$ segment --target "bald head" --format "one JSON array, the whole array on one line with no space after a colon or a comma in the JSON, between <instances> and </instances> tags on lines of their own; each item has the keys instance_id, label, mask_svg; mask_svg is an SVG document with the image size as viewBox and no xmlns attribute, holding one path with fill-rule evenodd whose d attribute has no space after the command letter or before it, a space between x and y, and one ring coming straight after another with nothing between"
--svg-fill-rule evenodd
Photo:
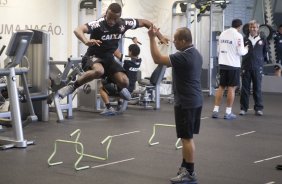
<instances>
[{"instance_id":1,"label":"bald head","mask_svg":"<svg viewBox=\"0 0 282 184\"><path fill-rule=\"evenodd\" d=\"M178 41L179 40L182 40L188 42L190 45L192 42L192 37L190 29L186 27L180 27L182 28L178 28L176 32L177 36Z\"/></svg>"},{"instance_id":2,"label":"bald head","mask_svg":"<svg viewBox=\"0 0 282 184\"><path fill-rule=\"evenodd\" d=\"M178 28L175 33L174 36L174 40L173 42L177 50L183 51L184 50L190 46L192 45L192 37L190 29L189 29L185 27L181 27L183 28Z\"/></svg>"}]
</instances>

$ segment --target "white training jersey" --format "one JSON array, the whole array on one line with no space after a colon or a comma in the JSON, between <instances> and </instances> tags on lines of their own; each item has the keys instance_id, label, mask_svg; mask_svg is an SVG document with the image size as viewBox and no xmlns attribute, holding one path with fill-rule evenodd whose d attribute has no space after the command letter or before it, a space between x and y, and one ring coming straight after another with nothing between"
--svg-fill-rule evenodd
<instances>
[{"instance_id":1,"label":"white training jersey","mask_svg":"<svg viewBox=\"0 0 282 184\"><path fill-rule=\"evenodd\" d=\"M234 67L240 67L241 65L240 60L240 56L247 54L248 50L244 48L244 43L243 36L234 28L229 28L221 33L219 39L218 48L219 60L219 64Z\"/></svg>"}]
</instances>

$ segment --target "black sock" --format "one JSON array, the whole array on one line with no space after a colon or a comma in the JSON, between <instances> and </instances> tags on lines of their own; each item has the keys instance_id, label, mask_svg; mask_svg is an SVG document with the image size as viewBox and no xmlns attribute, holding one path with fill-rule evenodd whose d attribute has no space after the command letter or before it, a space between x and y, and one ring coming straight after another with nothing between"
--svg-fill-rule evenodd
<instances>
[{"instance_id":1,"label":"black sock","mask_svg":"<svg viewBox=\"0 0 282 184\"><path fill-rule=\"evenodd\" d=\"M80 87L80 86L76 80L73 85L76 90L78 87Z\"/></svg>"},{"instance_id":2,"label":"black sock","mask_svg":"<svg viewBox=\"0 0 282 184\"><path fill-rule=\"evenodd\" d=\"M192 175L194 171L194 163L190 163L186 162L184 164L185 169L186 168L190 175Z\"/></svg>"},{"instance_id":3,"label":"black sock","mask_svg":"<svg viewBox=\"0 0 282 184\"><path fill-rule=\"evenodd\" d=\"M110 109L111 106L110 103L106 103L108 104L105 104L107 109Z\"/></svg>"},{"instance_id":4,"label":"black sock","mask_svg":"<svg viewBox=\"0 0 282 184\"><path fill-rule=\"evenodd\" d=\"M185 167L185 159L183 158L182 160L181 167Z\"/></svg>"}]
</instances>

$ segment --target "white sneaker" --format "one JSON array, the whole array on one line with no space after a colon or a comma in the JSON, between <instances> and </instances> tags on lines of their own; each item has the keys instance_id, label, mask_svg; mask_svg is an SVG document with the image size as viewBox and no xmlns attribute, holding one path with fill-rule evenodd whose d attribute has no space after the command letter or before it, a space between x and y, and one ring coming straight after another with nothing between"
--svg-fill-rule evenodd
<instances>
[{"instance_id":1,"label":"white sneaker","mask_svg":"<svg viewBox=\"0 0 282 184\"><path fill-rule=\"evenodd\" d=\"M263 111L259 110L257 111L255 111L255 115L260 116L264 115L263 114Z\"/></svg>"},{"instance_id":2,"label":"white sneaker","mask_svg":"<svg viewBox=\"0 0 282 184\"><path fill-rule=\"evenodd\" d=\"M69 83L68 85L60 89L58 92L59 97L62 99L68 95L74 92L75 90L74 85L73 87L73 83Z\"/></svg>"},{"instance_id":3,"label":"white sneaker","mask_svg":"<svg viewBox=\"0 0 282 184\"><path fill-rule=\"evenodd\" d=\"M106 108L99 114L106 116L111 116L116 115L116 112L113 107L108 108L110 109Z\"/></svg>"},{"instance_id":4,"label":"white sneaker","mask_svg":"<svg viewBox=\"0 0 282 184\"><path fill-rule=\"evenodd\" d=\"M121 104L117 106L117 112L118 114L122 114L127 108L128 102L127 100L123 100Z\"/></svg>"},{"instance_id":5,"label":"white sneaker","mask_svg":"<svg viewBox=\"0 0 282 184\"><path fill-rule=\"evenodd\" d=\"M242 110L241 110L239 114L240 115L242 116L246 114L246 111Z\"/></svg>"},{"instance_id":6,"label":"white sneaker","mask_svg":"<svg viewBox=\"0 0 282 184\"><path fill-rule=\"evenodd\" d=\"M231 112L230 114L226 114L224 115L224 119L228 120L232 120L237 118L237 116Z\"/></svg>"},{"instance_id":7,"label":"white sneaker","mask_svg":"<svg viewBox=\"0 0 282 184\"><path fill-rule=\"evenodd\" d=\"M127 88L123 88L119 93L120 97L125 100L129 101L131 99L131 95Z\"/></svg>"}]
</instances>

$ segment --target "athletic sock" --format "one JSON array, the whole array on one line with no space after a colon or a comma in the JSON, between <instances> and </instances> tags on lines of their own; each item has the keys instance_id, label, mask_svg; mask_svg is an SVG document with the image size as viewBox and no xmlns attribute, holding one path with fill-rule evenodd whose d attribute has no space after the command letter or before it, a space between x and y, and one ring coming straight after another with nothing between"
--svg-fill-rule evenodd
<instances>
[{"instance_id":1,"label":"athletic sock","mask_svg":"<svg viewBox=\"0 0 282 184\"><path fill-rule=\"evenodd\" d=\"M214 112L218 112L219 110L219 106L214 106L213 112L214 110Z\"/></svg>"},{"instance_id":2,"label":"athletic sock","mask_svg":"<svg viewBox=\"0 0 282 184\"><path fill-rule=\"evenodd\" d=\"M76 89L81 86L81 84L80 86L76 80L73 84L74 88Z\"/></svg>"},{"instance_id":3,"label":"athletic sock","mask_svg":"<svg viewBox=\"0 0 282 184\"><path fill-rule=\"evenodd\" d=\"M185 162L185 167L191 176L194 172L194 163Z\"/></svg>"},{"instance_id":4,"label":"athletic sock","mask_svg":"<svg viewBox=\"0 0 282 184\"><path fill-rule=\"evenodd\" d=\"M185 159L183 158L182 160L181 167L185 167Z\"/></svg>"},{"instance_id":5,"label":"athletic sock","mask_svg":"<svg viewBox=\"0 0 282 184\"><path fill-rule=\"evenodd\" d=\"M232 112L232 108L230 107L226 107L226 114L230 114Z\"/></svg>"},{"instance_id":6,"label":"athletic sock","mask_svg":"<svg viewBox=\"0 0 282 184\"><path fill-rule=\"evenodd\" d=\"M108 103L104 105L107 107L105 108L110 109L111 105L112 104Z\"/></svg>"}]
</instances>

